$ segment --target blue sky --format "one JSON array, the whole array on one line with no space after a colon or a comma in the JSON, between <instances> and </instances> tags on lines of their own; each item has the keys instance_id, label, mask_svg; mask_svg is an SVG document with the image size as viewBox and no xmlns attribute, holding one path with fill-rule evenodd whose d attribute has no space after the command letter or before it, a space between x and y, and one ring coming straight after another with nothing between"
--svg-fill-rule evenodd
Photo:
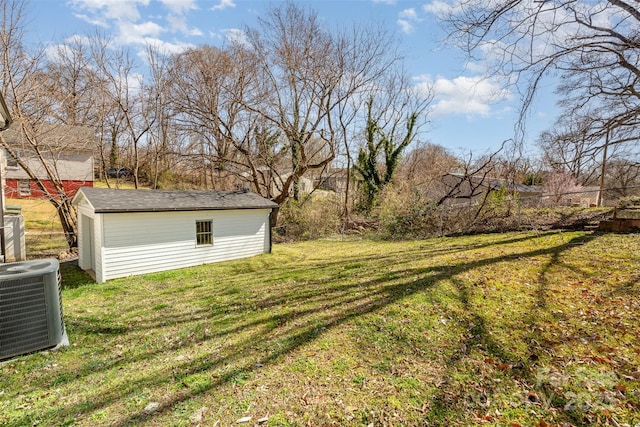
<instances>
[{"instance_id":1,"label":"blue sky","mask_svg":"<svg viewBox=\"0 0 640 427\"><path fill-rule=\"evenodd\" d=\"M315 10L320 18L329 28L367 22L383 25L398 36L405 59L406 67L416 85L434 85L435 97L430 117L431 125L421 139L446 147L457 154L472 152L477 155L500 146L501 142L512 137L519 107L519 96L513 88L507 90L496 76L484 76L482 63L467 61L462 52L441 43L445 34L435 15L444 2L440 0L299 0L298 4ZM86 34L97 28L101 31L111 33L116 43L142 50L147 42L159 45L170 51L179 51L187 47L204 44L221 45L228 37L241 37L241 28L245 25L254 26L257 17L276 1L244 0L32 0L29 4L29 40L45 44L54 44L76 34ZM548 91L537 98L527 122L527 145L533 153L539 132L550 127L555 118L556 112L551 87Z\"/></svg>"}]
</instances>

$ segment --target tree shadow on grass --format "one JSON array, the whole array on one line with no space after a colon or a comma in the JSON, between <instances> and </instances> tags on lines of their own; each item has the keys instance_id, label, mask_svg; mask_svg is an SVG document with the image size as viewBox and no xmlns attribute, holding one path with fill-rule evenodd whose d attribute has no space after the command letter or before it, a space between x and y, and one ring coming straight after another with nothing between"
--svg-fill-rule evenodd
<instances>
[{"instance_id":1,"label":"tree shadow on grass","mask_svg":"<svg viewBox=\"0 0 640 427\"><path fill-rule=\"evenodd\" d=\"M85 272L79 269L76 258L76 260L70 261L60 262L60 271L62 279L62 290L71 289L75 289L85 285L89 285L96 282Z\"/></svg>"},{"instance_id":2,"label":"tree shadow on grass","mask_svg":"<svg viewBox=\"0 0 640 427\"><path fill-rule=\"evenodd\" d=\"M547 278L549 271L560 266L583 275L587 273L574 266L563 262L562 254L576 245L586 244L595 238L594 234L574 238L561 245L523 253L504 256L500 259L491 258L474 263L472 269L500 262L506 262L518 258L531 259L544 255L549 259L539 270L533 301L520 323L526 329L523 340L529 348L517 352L510 349L508 343L498 342L491 332L490 323L474 304L471 295L473 290L470 285L459 279L459 272L450 277L458 291L458 296L467 314L468 333L461 340L460 350L456 352L445 362L447 371L443 385L433 398L431 407L426 419L442 423L454 423L458 411L467 410L476 411L477 422L486 422L492 420L489 410L494 385L484 378L488 372L509 378L532 392L540 386L536 371L537 363L542 346L537 342L541 318L545 318L548 305L550 283ZM483 389L461 390L461 383L448 380L455 377L465 369L462 365L474 353L483 355L486 372L477 372L478 380ZM583 420L580 414L560 411L559 421L582 424ZM517 403L531 398L531 403L539 403L535 394L515 396ZM557 399L546 404L563 408L567 401ZM547 343L547 351L553 346ZM522 357L523 353L529 357Z\"/></svg>"},{"instance_id":3,"label":"tree shadow on grass","mask_svg":"<svg viewBox=\"0 0 640 427\"><path fill-rule=\"evenodd\" d=\"M192 304L191 310L174 309L171 304L161 309L131 314L135 321L109 319L105 330L105 316L78 315L68 320L70 332L86 338L94 335L105 340L100 361L88 360L75 373L57 371L57 375L44 375L39 381L43 386L64 388L63 393L72 393L84 383L93 383L121 372L129 372L126 376L90 390L80 398L53 405L37 417L56 423L75 418L84 419L99 411L122 403L123 399L145 389L170 390L151 411L139 407L120 414L120 418L108 420L110 425L136 425L163 415L183 402L226 387L240 377L250 376L262 367L278 363L282 358L345 323L378 311L412 295L424 292L443 282L452 282L457 290L457 297L467 313L469 334L461 338L461 351L455 351L446 361L445 381L456 369L464 353L481 344L490 356L500 360L518 363L514 354L491 337L484 317L471 303L468 285L459 276L477 269L516 260L550 257L548 266L562 262L560 255L577 243L585 243L590 237L579 236L563 244L526 251L519 250L479 259L462 256L443 264L415 267L415 259L454 254L462 255L474 250L532 241L541 236L526 235L505 239L497 238L490 243L478 240L476 245L444 247L419 245L413 250L392 251L380 256L360 257L356 254L339 260L320 259L310 268L296 268L295 263L288 266L280 279L273 279L272 273L283 266L271 266L264 273L238 274L229 278L227 285L242 284L248 277L258 283L248 292L239 292L217 299L205 294L182 301L177 297L175 304ZM445 387L432 398L427 419L447 412L449 403ZM261 281L269 282L276 280L294 281L266 295L259 293ZM539 309L544 309L547 298L544 281L540 281L536 304ZM533 383L531 369L510 370L519 380ZM28 413L12 421L7 425L21 425L31 422L33 415ZM186 379L201 373L207 374L208 380L192 385ZM111 347L121 345L132 346L115 352ZM218 294L224 294L224 288L217 286ZM158 301L149 296L151 306ZM535 327L535 315L529 321Z\"/></svg>"}]
</instances>

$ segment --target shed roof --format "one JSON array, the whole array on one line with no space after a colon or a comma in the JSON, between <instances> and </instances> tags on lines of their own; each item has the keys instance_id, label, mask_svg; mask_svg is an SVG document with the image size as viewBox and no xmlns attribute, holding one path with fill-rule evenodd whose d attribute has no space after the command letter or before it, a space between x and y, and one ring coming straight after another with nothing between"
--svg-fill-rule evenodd
<instances>
[{"instance_id":1,"label":"shed roof","mask_svg":"<svg viewBox=\"0 0 640 427\"><path fill-rule=\"evenodd\" d=\"M81 187L72 202L76 205L83 196L93 207L96 213L152 212L215 210L250 209L272 209L278 207L276 203L252 192L242 191L197 191L169 190L130 190Z\"/></svg>"}]
</instances>

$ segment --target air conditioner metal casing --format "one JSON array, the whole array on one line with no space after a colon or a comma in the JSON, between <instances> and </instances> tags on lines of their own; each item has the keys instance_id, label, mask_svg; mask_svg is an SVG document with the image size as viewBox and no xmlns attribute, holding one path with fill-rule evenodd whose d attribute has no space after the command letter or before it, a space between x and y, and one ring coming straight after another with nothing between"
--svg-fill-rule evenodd
<instances>
[{"instance_id":1,"label":"air conditioner metal casing","mask_svg":"<svg viewBox=\"0 0 640 427\"><path fill-rule=\"evenodd\" d=\"M0 361L20 355L40 350L68 344L63 317L61 293L61 279L58 260L52 259L39 260L0 264Z\"/></svg>"}]
</instances>

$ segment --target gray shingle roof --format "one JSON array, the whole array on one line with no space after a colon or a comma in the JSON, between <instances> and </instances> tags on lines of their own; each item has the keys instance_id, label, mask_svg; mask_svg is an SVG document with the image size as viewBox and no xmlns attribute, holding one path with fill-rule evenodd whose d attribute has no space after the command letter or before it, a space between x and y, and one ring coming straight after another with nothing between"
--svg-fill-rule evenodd
<instances>
[{"instance_id":1,"label":"gray shingle roof","mask_svg":"<svg viewBox=\"0 0 640 427\"><path fill-rule=\"evenodd\" d=\"M149 212L178 211L211 210L251 209L271 209L279 206L275 203L257 194L243 191L193 191L171 190L129 190L82 187L74 198L75 204L80 196L84 196L94 208L96 213Z\"/></svg>"},{"instance_id":2,"label":"gray shingle roof","mask_svg":"<svg viewBox=\"0 0 640 427\"><path fill-rule=\"evenodd\" d=\"M65 151L70 151L93 152L96 147L96 142L95 131L90 128L82 126L58 125L44 123L35 130L37 137L37 142L39 150L60 152ZM21 128L19 119L14 121L10 128L3 132L3 137L6 143L11 147L29 152L33 152L34 148L26 138Z\"/></svg>"}]
</instances>

